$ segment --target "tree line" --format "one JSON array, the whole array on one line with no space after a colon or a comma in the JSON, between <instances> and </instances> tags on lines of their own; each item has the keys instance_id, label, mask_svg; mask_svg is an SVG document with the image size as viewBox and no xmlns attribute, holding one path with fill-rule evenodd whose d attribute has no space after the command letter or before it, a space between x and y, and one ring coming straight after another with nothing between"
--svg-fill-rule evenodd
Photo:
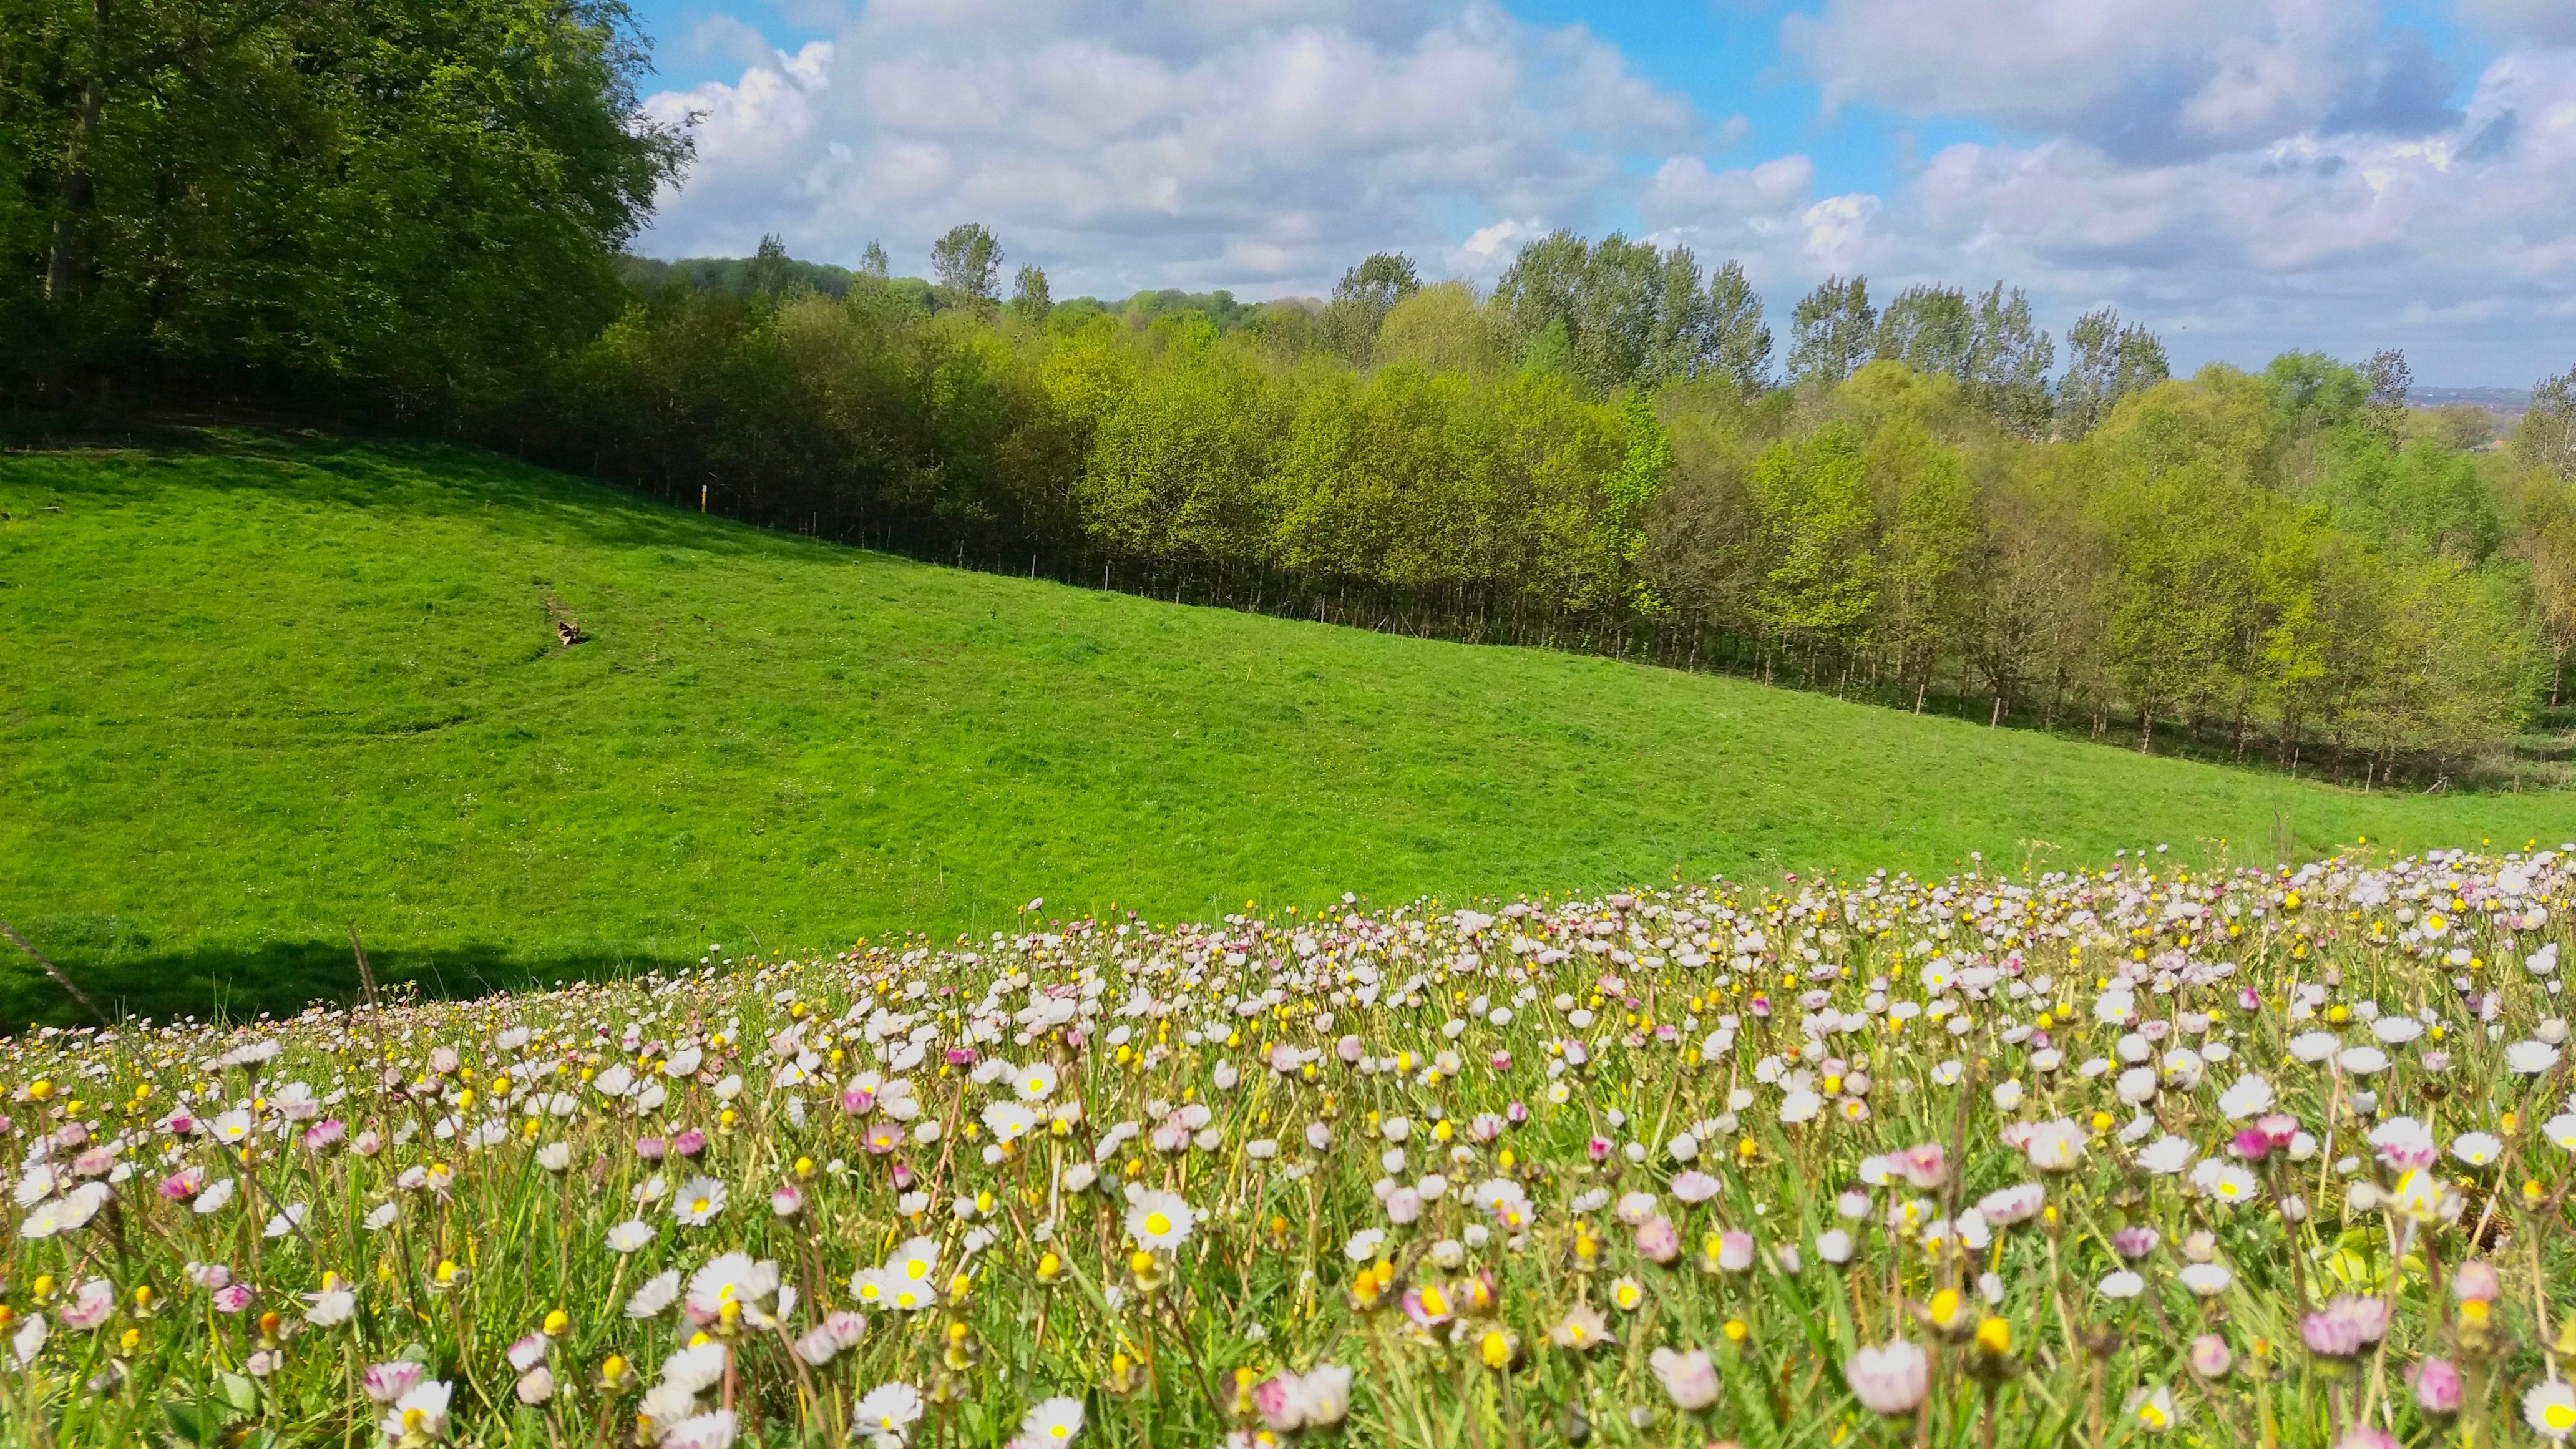
<instances>
[{"instance_id":1,"label":"tree line","mask_svg":"<svg viewBox=\"0 0 2576 1449\"><path fill-rule=\"evenodd\" d=\"M2473 419L2407 408L2403 359L2288 354L2257 373L2217 366L2178 380L2150 330L2099 310L2053 338L2017 288L1917 286L1879 298L1865 277L1829 278L1774 324L1740 265L1621 236L1534 239L1489 290L1427 279L1401 254L1366 257L1324 298L1249 303L1222 292L1062 299L982 225L936 238L931 278L897 278L874 243L853 269L796 261L772 238L751 258L652 263L624 253L690 148L636 107L645 46L617 0L22 0L0 40L0 320L0 381L19 405L112 412L155 397L265 400L464 434L771 525L1109 586L1456 637L1548 644L1758 673L1884 701L2233 753L2374 780L2391 768L2445 772L2557 701L2576 634L2576 372L2542 384L2507 448L2489 450Z\"/></svg>"},{"instance_id":2,"label":"tree line","mask_svg":"<svg viewBox=\"0 0 2576 1449\"><path fill-rule=\"evenodd\" d=\"M1245 304L1223 293L1053 300L1042 272L1022 267L1005 297L1001 248L983 228L961 228L934 248L935 278L909 283L863 266L836 298L800 287L649 290L573 360L516 434L553 458L778 525L1075 581L1455 637L1554 644L1748 672L1916 709L1976 705L1978 716L2323 770L2372 784L2391 770L2443 779L2559 701L2576 632L2576 373L2543 386L2508 447L2494 447L2484 414L2409 408L2404 358L2386 351L2355 366L2312 352L2175 379L2153 334L2104 310L2070 329L2065 367L2018 290L1915 287L1876 307L1864 278L1832 278L1797 305L1781 352L1737 262L1706 269L1685 249L1559 234L1530 243L1490 291L1422 279L1407 258L1381 253L1351 268L1330 298Z\"/></svg>"}]
</instances>

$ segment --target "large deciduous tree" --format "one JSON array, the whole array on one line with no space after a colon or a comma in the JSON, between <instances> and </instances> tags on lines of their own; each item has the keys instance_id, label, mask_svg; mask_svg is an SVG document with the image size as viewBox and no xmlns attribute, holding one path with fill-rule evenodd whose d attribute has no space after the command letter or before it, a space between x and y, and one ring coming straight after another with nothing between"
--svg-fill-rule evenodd
<instances>
[{"instance_id":1,"label":"large deciduous tree","mask_svg":"<svg viewBox=\"0 0 2576 1449\"><path fill-rule=\"evenodd\" d=\"M643 43L617 0L18 0L0 27L0 159L14 173L0 189L0 317L20 344L1 366L37 382L149 372L226 380L285 378L411 408L445 396L488 394L597 333L621 304L613 260L687 157L686 138L639 113L634 85L647 68Z\"/></svg>"}]
</instances>

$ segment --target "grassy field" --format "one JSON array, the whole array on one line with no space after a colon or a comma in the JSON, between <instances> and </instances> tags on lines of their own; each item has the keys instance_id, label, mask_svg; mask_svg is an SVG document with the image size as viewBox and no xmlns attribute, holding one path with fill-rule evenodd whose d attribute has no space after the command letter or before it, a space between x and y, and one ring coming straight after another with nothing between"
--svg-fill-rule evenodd
<instances>
[{"instance_id":1,"label":"grassy field","mask_svg":"<svg viewBox=\"0 0 2576 1449\"><path fill-rule=\"evenodd\" d=\"M2186 858L2265 859L2355 840L2412 848L2576 833L2576 795L2377 797L1597 659L1407 640L924 566L703 518L476 452L256 435L171 451L16 454L0 464L0 914L101 994L136 1010L289 1008L350 989L353 926L384 973L450 992L739 951L828 947L895 929L991 931L1039 895L1050 917L1120 905L1157 917L1363 896L1561 891L1633 880L1831 868L1949 870L1978 849L1997 862L2082 863L2162 842ZM66 1014L52 987L14 958L0 969L0 1023ZM555 617L576 618L590 641L561 647Z\"/></svg>"}]
</instances>

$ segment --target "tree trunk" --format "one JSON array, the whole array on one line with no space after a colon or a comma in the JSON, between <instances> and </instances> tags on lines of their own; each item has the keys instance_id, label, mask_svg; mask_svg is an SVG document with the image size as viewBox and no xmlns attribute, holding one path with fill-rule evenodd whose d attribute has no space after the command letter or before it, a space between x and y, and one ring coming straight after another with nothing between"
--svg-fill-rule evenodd
<instances>
[{"instance_id":1,"label":"tree trunk","mask_svg":"<svg viewBox=\"0 0 2576 1449\"><path fill-rule=\"evenodd\" d=\"M2151 749L2154 714L2152 708L2141 705L2141 754L2151 754Z\"/></svg>"},{"instance_id":2,"label":"tree trunk","mask_svg":"<svg viewBox=\"0 0 2576 1449\"><path fill-rule=\"evenodd\" d=\"M81 90L78 127L69 154L65 158L59 197L65 213L54 220L47 274L47 299L58 306L70 302L78 290L87 264L88 217L95 207L95 180L91 171L103 102L110 14L109 0L94 0L90 68Z\"/></svg>"},{"instance_id":3,"label":"tree trunk","mask_svg":"<svg viewBox=\"0 0 2576 1449\"><path fill-rule=\"evenodd\" d=\"M1990 713L1989 728L1999 727L2004 711L2005 696L2000 691L1993 696L1993 705Z\"/></svg>"}]
</instances>

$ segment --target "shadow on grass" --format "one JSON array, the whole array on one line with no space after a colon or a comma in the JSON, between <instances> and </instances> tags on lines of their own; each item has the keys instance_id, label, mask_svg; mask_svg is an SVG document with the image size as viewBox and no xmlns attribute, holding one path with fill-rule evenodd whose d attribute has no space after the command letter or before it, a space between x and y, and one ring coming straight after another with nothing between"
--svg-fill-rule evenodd
<instances>
[{"instance_id":1,"label":"shadow on grass","mask_svg":"<svg viewBox=\"0 0 2576 1449\"><path fill-rule=\"evenodd\" d=\"M113 433L72 429L16 437L0 426L0 443L29 458L102 451L128 454L140 470L87 469L69 477L40 479L32 486L57 488L65 498L145 497L175 488L227 493L267 493L306 502L330 502L378 517L469 517L492 531L559 544L571 540L607 549L679 548L717 555L815 554L815 541L685 509L637 489L546 468L472 446L420 438L258 423L226 424L210 420L161 419ZM918 565L897 555L842 548L823 556Z\"/></svg>"},{"instance_id":2,"label":"shadow on grass","mask_svg":"<svg viewBox=\"0 0 2576 1449\"><path fill-rule=\"evenodd\" d=\"M125 955L101 963L54 958L112 1017L244 1021L263 1015L290 1017L316 1001L342 1007L358 999L361 982L347 941L281 941ZM427 950L369 946L368 954L380 988L391 991L406 983L425 999L459 999L580 980L623 979L653 970L657 963L644 952L606 950L514 957L506 948L477 945ZM75 1026L92 1019L31 961L11 951L12 960L0 961L0 1034L41 1026Z\"/></svg>"}]
</instances>

